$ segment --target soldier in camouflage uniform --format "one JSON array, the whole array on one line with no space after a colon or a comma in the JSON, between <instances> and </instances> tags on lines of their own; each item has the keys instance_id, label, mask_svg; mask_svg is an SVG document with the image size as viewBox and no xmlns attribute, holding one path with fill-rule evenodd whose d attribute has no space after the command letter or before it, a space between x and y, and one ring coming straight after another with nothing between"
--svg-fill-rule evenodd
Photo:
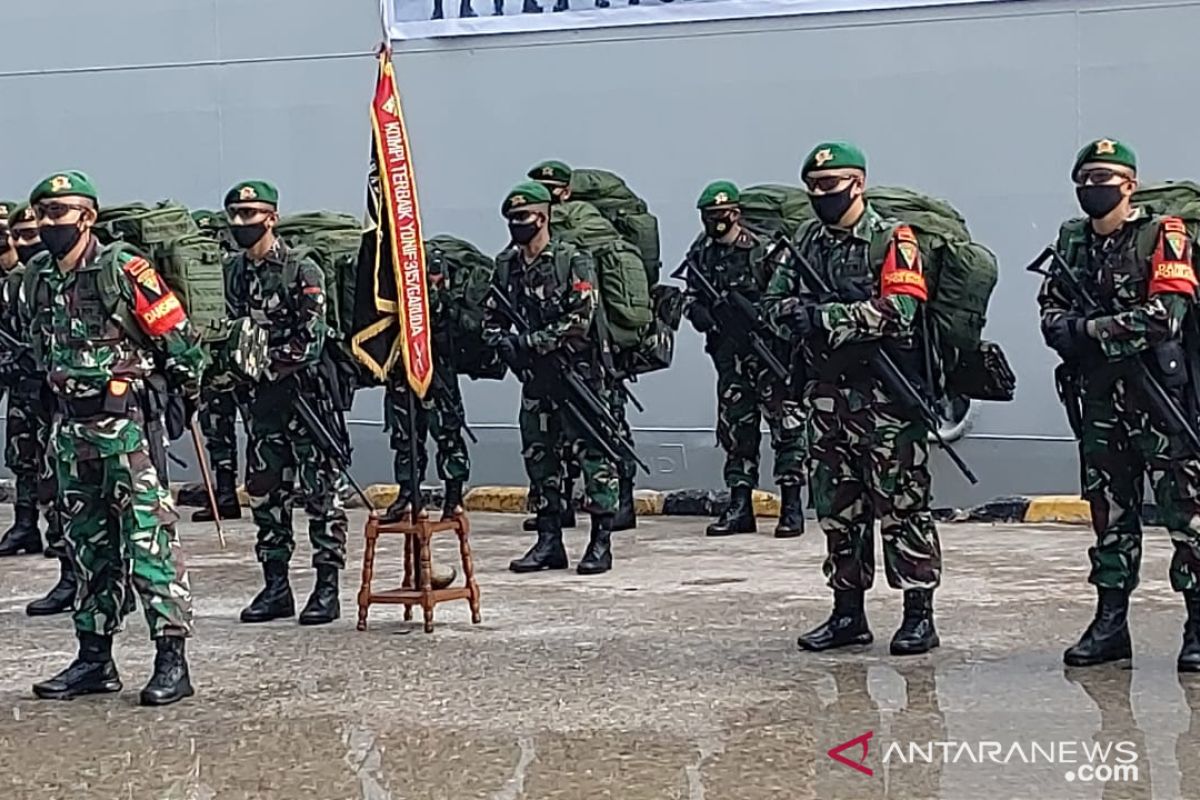
<instances>
[{"instance_id":1,"label":"soldier in camouflage uniform","mask_svg":"<svg viewBox=\"0 0 1200 800\"><path fill-rule=\"evenodd\" d=\"M215 491L218 511L222 519L239 519L242 514L237 492L238 461L236 420L240 409L239 392L229 387L216 388L206 379L202 392L198 417L209 456L210 466L215 474ZM222 214L205 210L195 210L192 215L202 233L218 241L225 257L227 292L228 302L235 303L244 297L244 291L237 291L238 287L230 286L229 270L236 247ZM192 522L213 522L213 510L207 505L192 513Z\"/></svg>"},{"instance_id":2,"label":"soldier in camouflage uniform","mask_svg":"<svg viewBox=\"0 0 1200 800\"><path fill-rule=\"evenodd\" d=\"M904 617L889 646L894 656L923 653L939 645L933 618L932 597L941 575L940 543L930 509L929 432L924 422L905 411L885 389L868 363L869 353L884 344L915 381L913 363L925 352L917 331L927 292L918 240L909 226L882 218L864 199L866 160L860 149L844 142L828 142L813 148L800 172L818 219L800 228L794 246L833 289L834 297L819 297L804 282L795 262L787 259L775 272L765 298L768 314L780 329L789 329L803 350L807 380L804 395L809 421L812 496L829 551L823 567L835 597L834 613L826 623L799 638L801 648L817 651L872 641L863 606L864 592L872 586L874 575L874 522L880 521L887 581L892 588L904 590ZM883 253L877 264L871 253Z\"/></svg>"},{"instance_id":3,"label":"soldier in camouflage uniform","mask_svg":"<svg viewBox=\"0 0 1200 800\"><path fill-rule=\"evenodd\" d=\"M49 368L48 381L55 397L54 450L68 541L80 583L74 622L80 645L78 658L59 674L33 687L39 698L66 699L83 694L119 691L122 687L111 653L112 638L134 605L128 588L136 590L157 648L154 673L139 697L143 705L170 704L193 694L183 645L193 626L188 579L179 555L175 524L179 519L167 487L165 437L162 413L168 391L194 405L206 356L180 301L148 262L121 245L102 247L91 231L98 211L97 191L85 174L69 170L44 179L30 194L48 253L36 257L30 267L39 278L35 296L48 296L50 312L39 317L49 325L35 334L35 346Z\"/></svg>"},{"instance_id":4,"label":"soldier in camouflage uniform","mask_svg":"<svg viewBox=\"0 0 1200 800\"><path fill-rule=\"evenodd\" d=\"M30 332L46 327L38 315L49 313L48 296L38 308L33 303L32 292L37 283L33 268L25 268L23 260L10 272L2 288L5 316L3 324L9 335L22 344L11 363L7 462L16 477L18 508L29 518L36 537L36 522L39 507L47 520L45 556L59 559L60 577L46 595L29 603L25 611L32 617L71 611L77 589L76 575L64 537L51 444L51 410L55 404L46 380L47 366L39 361L36 348L30 346ZM9 221L18 259L32 260L44 250L40 241L36 216L31 206L25 203L13 208ZM52 268L52 260L43 257L39 262ZM35 542L40 549L40 536Z\"/></svg>"},{"instance_id":5,"label":"soldier in camouflage uniform","mask_svg":"<svg viewBox=\"0 0 1200 800\"><path fill-rule=\"evenodd\" d=\"M463 488L470 475L470 460L463 434L465 412L457 374L451 360L453 350L451 332L452 301L446 276L440 273L437 261L431 261L427 277L429 293L430 317L433 322L434 377L425 398L410 397L411 391L405 370L394 370L386 387L384 402L385 421L391 432L391 444L394 454L394 477L400 489L397 498L381 516L383 522L397 522L411 511L412 474L410 433L416 425L419 479L423 481L428 462L427 437L432 434L437 446L437 471L444 484L443 520L463 512ZM410 416L410 402L415 402L416 420Z\"/></svg>"},{"instance_id":6,"label":"soldier in camouflage uniform","mask_svg":"<svg viewBox=\"0 0 1200 800\"><path fill-rule=\"evenodd\" d=\"M788 389L752 351L744 334L718 328L717 313L692 270L699 270L719 294L735 291L757 306L771 279L771 265L767 263L769 243L742 226L738 187L727 181L716 181L706 186L697 203L705 233L688 251L687 302L685 312L695 329L706 337L706 350L712 357L718 375L717 439L726 454L724 477L731 501L718 520L706 529L710 537L757 531L751 494L757 485L762 417L768 422L775 459L775 479L782 493L781 515L774 535L782 539L803 534L803 509L802 492L805 480L805 446L802 411ZM783 338L769 337L778 360L787 365L789 348Z\"/></svg>"},{"instance_id":7,"label":"soldier in camouflage uniform","mask_svg":"<svg viewBox=\"0 0 1200 800\"><path fill-rule=\"evenodd\" d=\"M294 397L315 392L314 373L320 363L327 334L325 278L320 266L287 247L273 232L278 221L278 190L266 181L246 181L233 186L224 199L232 236L242 250L230 268L234 281L245 281L244 303L250 319L269 332L269 357L264 380L251 391L246 488L258 534L256 554L263 566L264 588L241 613L242 622L261 622L294 615L294 603L287 567L295 547L292 525L293 486L297 486L307 515L317 581L299 620L304 625L329 623L339 617L339 573L345 566L347 516L337 489L337 474L294 407Z\"/></svg>"},{"instance_id":8,"label":"soldier in camouflage uniform","mask_svg":"<svg viewBox=\"0 0 1200 800\"><path fill-rule=\"evenodd\" d=\"M1058 277L1046 280L1039 295L1042 331L1046 342L1063 359L1069 385L1078 393L1077 411L1085 495L1090 504L1096 543L1090 550L1090 582L1098 588L1096 617L1077 643L1063 654L1066 665L1084 666L1132 658L1127 616L1129 596L1138 583L1142 536L1140 516L1144 481L1150 479L1162 523L1168 529L1174 550L1170 571L1171 588L1183 594L1188 615L1177 665L1180 672L1200 671L1200 460L1181 433L1169 434L1131 374L1130 365L1147 354L1151 364L1187 364L1183 338L1196 330L1194 300L1197 282L1193 264L1193 240L1180 218L1154 216L1130 203L1137 184L1136 157L1127 144L1103 138L1082 148L1072 170L1079 202L1088 219L1068 221L1061 229L1056 249L1097 302L1116 313L1085 318ZM1177 388L1178 398L1195 389L1195 383Z\"/></svg>"},{"instance_id":9,"label":"soldier in camouflage uniform","mask_svg":"<svg viewBox=\"0 0 1200 800\"><path fill-rule=\"evenodd\" d=\"M591 514L592 529L587 551L577 567L579 574L594 574L610 570L612 520L617 501L617 468L593 441L577 428L561 406L562 379L552 353L563 353L609 408L616 402L610 380L600 365L608 341L599 307L593 262L588 254L554 237L549 228L551 193L536 181L519 184L505 197L502 208L514 246L499 255L492 288L507 297L532 326L530 332L518 335L490 296L485 310L484 339L516 374L525 374L519 419L526 470L537 502L538 540L524 556L509 565L515 573L568 567L560 516L564 451L579 459L585 487L585 510Z\"/></svg>"}]
</instances>

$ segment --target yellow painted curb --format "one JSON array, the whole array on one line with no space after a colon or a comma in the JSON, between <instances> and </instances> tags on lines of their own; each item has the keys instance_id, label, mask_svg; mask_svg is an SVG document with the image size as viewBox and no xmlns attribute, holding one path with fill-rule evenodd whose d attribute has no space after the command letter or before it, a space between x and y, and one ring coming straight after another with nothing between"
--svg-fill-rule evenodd
<instances>
[{"instance_id":1,"label":"yellow painted curb","mask_svg":"<svg viewBox=\"0 0 1200 800\"><path fill-rule=\"evenodd\" d=\"M779 496L775 494L761 490L754 490L753 495L753 503L755 516L762 517L778 517L780 514L781 500Z\"/></svg>"},{"instance_id":2,"label":"yellow painted curb","mask_svg":"<svg viewBox=\"0 0 1200 800\"><path fill-rule=\"evenodd\" d=\"M1024 523L1066 523L1085 524L1091 522L1090 507L1086 500L1075 496L1049 495L1031 498L1023 518Z\"/></svg>"},{"instance_id":3,"label":"yellow painted curb","mask_svg":"<svg viewBox=\"0 0 1200 800\"><path fill-rule=\"evenodd\" d=\"M526 487L506 486L481 486L475 487L468 491L464 499L466 510L473 512L521 513L526 511L527 497L528 491Z\"/></svg>"},{"instance_id":4,"label":"yellow painted curb","mask_svg":"<svg viewBox=\"0 0 1200 800\"><path fill-rule=\"evenodd\" d=\"M665 493L649 490L635 490L635 506L636 514L640 516L657 516L662 514L665 502Z\"/></svg>"}]
</instances>

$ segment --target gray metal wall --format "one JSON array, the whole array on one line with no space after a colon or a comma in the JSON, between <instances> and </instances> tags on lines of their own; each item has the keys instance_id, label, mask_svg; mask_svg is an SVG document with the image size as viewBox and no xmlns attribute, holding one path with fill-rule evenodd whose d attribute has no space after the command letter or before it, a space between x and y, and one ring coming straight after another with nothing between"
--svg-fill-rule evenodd
<instances>
[{"instance_id":1,"label":"gray metal wall","mask_svg":"<svg viewBox=\"0 0 1200 800\"><path fill-rule=\"evenodd\" d=\"M936 491L940 503L963 503L1007 493L1077 491L1072 443L1049 380L1052 362L1037 333L1034 280L1021 269L1052 237L1060 220L1077 212L1068 173L1075 151L1087 139L1104 135L1128 139L1140 151L1145 179L1196 177L1200 172L1190 80L1200 69L1194 33L1200 26L1198 2L1061 2L1046 0L903 12L876 12L658 27L632 31L604 31L397 43L396 63L416 155L425 223L431 232L452 231L493 249L504 240L497 202L529 165L544 156L617 170L645 196L662 222L664 260L676 263L698 228L692 202L706 181L723 176L739 182L795 181L799 160L819 138L850 138L868 152L871 182L907 184L950 199L963 211L977 237L997 250L1003 268L988 334L1006 346L1021 380L1015 403L978 407L970 437L960 448L982 478L979 488L970 488L939 454ZM684 331L675 367L636 386L648 412L634 417L639 448L657 470L648 486L712 485L720 482L719 453L711 448L715 403L713 371L691 329ZM494 428L475 455L481 477L520 476L510 445L517 387L468 386L469 414L476 426Z\"/></svg>"},{"instance_id":2,"label":"gray metal wall","mask_svg":"<svg viewBox=\"0 0 1200 800\"><path fill-rule=\"evenodd\" d=\"M794 180L799 159L818 138L847 137L867 149L873 182L907 184L949 198L966 214L977 236L999 252L1003 269L989 335L1007 345L1021 380L1016 403L980 407L963 450L983 479L973 491L938 456L938 502L960 503L1006 493L1075 490L1072 446L1048 380L1052 361L1036 336L1035 283L1020 269L1075 209L1067 169L1079 143L1100 134L1126 138L1138 147L1147 179L1193 177L1200 173L1189 78L1200 70L1193 32L1200 26L1200 2L1027 1L975 7L692 24L651 28L397 43L396 64L413 143L427 231L461 234L492 250L503 244L498 200L532 162L547 156L618 170L647 198L662 221L665 259L675 263L696 230L693 199L707 180L724 176L740 182ZM11 35L0 53L0 117L11 156L0 160L0 196L18 197L48 171L75 166L92 172L106 201L169 195L194 206L217 205L226 186L251 174L279 182L285 207L361 210L368 132L365 110L374 72L372 50L379 35L375 0L217 0L210 2L110 1L15 5L7 17ZM675 367L635 386L648 411L634 417L639 448L656 471L647 486L717 485L722 460L713 446L714 376L696 335L684 330ZM482 441L474 451L476 482L524 482L514 425L518 391L510 384L466 384L468 414ZM379 392L365 392L355 408L356 471L367 481L387 478L390 458L379 428Z\"/></svg>"}]
</instances>

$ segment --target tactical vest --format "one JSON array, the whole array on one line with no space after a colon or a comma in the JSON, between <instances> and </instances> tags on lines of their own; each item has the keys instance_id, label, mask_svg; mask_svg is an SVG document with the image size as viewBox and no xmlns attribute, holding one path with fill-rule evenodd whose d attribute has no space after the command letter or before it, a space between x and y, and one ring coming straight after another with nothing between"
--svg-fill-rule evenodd
<instances>
[{"instance_id":1,"label":"tactical vest","mask_svg":"<svg viewBox=\"0 0 1200 800\"><path fill-rule=\"evenodd\" d=\"M752 258L757 249L754 245L746 248L731 246L715 246L706 235L702 234L697 246L699 251L697 261L699 268L718 291L725 290L737 291L753 303L757 304L761 297L762 290L756 281L755 268Z\"/></svg>"},{"instance_id":2,"label":"tactical vest","mask_svg":"<svg viewBox=\"0 0 1200 800\"><path fill-rule=\"evenodd\" d=\"M1147 215L1128 224L1138 226L1128 241L1124 242L1120 250L1111 254L1101 265L1090 264L1088 244L1090 236L1090 221L1086 218L1070 220L1061 226L1057 242L1057 249L1067 263L1085 282L1086 287L1097 292L1097 298L1103 306L1121 309L1127 309L1146 300L1149 286L1151 261L1157 244L1161 218ZM1117 285L1129 288L1124 295L1120 295L1116 290Z\"/></svg>"}]
</instances>

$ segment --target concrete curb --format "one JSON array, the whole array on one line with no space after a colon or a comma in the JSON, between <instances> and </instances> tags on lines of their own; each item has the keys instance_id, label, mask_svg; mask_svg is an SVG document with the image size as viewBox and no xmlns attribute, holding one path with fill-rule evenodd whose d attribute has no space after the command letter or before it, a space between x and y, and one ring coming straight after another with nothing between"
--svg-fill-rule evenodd
<instances>
[{"instance_id":1,"label":"concrete curb","mask_svg":"<svg viewBox=\"0 0 1200 800\"><path fill-rule=\"evenodd\" d=\"M1058 495L1002 497L969 509L934 509L934 515L939 522L961 522L1091 524L1089 503L1078 496ZM639 489L634 495L639 516L718 516L728 501L728 491L690 490L659 491ZM527 513L527 488L522 486L476 486L467 491L464 501L467 511L474 512ZM201 484L172 484L172 495L179 506L202 506L208 504ZM754 490L755 515L762 517L779 517L780 497L771 492ZM396 484L372 484L364 490L377 508L387 507L395 498L399 488ZM438 506L442 501L439 488L423 490L426 505ZM1157 513L1153 506L1143 508L1143 521L1149 525L1157 525ZM362 508L362 501L352 494L345 498L348 508ZM243 505L249 505L243 489L238 492ZM3 494L4 482L0 482L0 498Z\"/></svg>"}]
</instances>

